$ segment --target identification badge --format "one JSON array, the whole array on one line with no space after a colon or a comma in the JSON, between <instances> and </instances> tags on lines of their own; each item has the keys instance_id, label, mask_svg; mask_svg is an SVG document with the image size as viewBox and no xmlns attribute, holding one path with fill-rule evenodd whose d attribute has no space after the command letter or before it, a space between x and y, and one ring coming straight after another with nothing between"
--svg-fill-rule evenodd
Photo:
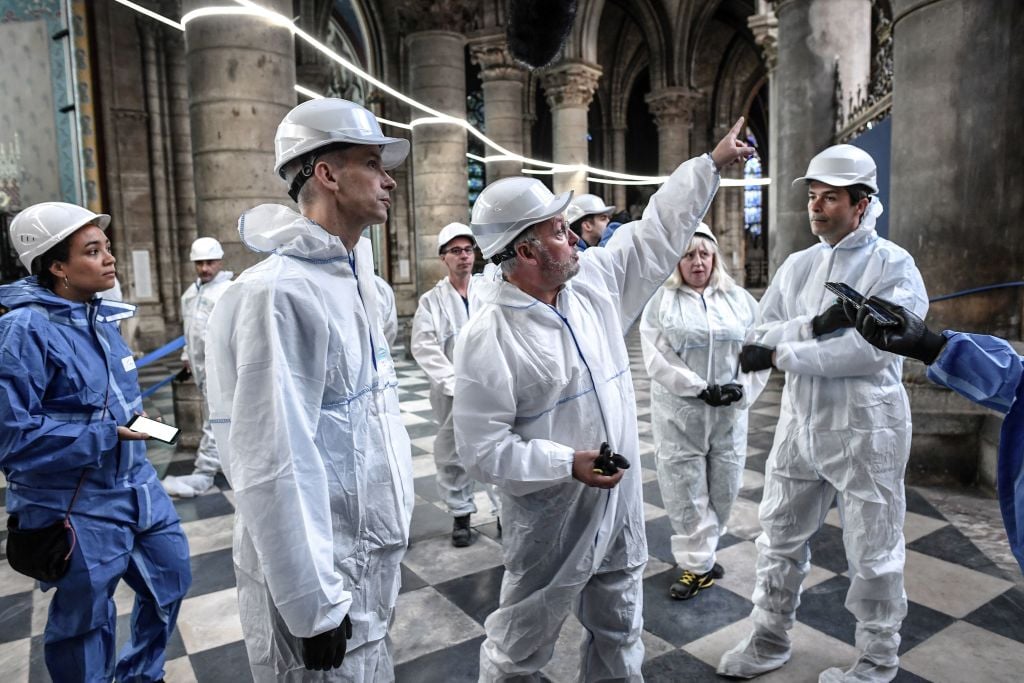
<instances>
[{"instance_id":1,"label":"identification badge","mask_svg":"<svg viewBox=\"0 0 1024 683\"><path fill-rule=\"evenodd\" d=\"M122 358L122 365L125 372L129 372L136 369L136 365L133 356L130 355Z\"/></svg>"}]
</instances>

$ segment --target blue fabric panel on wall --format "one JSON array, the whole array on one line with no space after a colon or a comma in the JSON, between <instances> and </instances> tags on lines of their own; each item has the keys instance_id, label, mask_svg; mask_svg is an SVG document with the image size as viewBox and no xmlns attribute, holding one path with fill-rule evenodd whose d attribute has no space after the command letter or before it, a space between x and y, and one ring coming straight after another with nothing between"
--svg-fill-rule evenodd
<instances>
[{"instance_id":1,"label":"blue fabric panel on wall","mask_svg":"<svg viewBox=\"0 0 1024 683\"><path fill-rule=\"evenodd\" d=\"M869 153L875 160L878 172L879 198L885 210L878 220L876 226L877 233L884 238L888 238L889 230L889 201L891 162L891 116L873 125L870 130L866 130L857 137L851 140L850 144L858 147Z\"/></svg>"}]
</instances>

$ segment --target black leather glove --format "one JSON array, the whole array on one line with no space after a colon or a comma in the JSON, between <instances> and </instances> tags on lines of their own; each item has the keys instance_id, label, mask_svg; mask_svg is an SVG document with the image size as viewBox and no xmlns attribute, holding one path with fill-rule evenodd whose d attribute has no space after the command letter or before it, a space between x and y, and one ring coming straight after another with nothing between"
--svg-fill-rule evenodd
<instances>
[{"instance_id":1,"label":"black leather glove","mask_svg":"<svg viewBox=\"0 0 1024 683\"><path fill-rule=\"evenodd\" d=\"M756 344L747 344L742 347L739 357L741 370L744 372L755 372L768 369L773 367L773 360L774 348Z\"/></svg>"},{"instance_id":2,"label":"black leather glove","mask_svg":"<svg viewBox=\"0 0 1024 683\"><path fill-rule=\"evenodd\" d=\"M812 320L812 332L815 337L823 336L854 325L854 318L849 316L842 302L837 301L824 311L816 316Z\"/></svg>"},{"instance_id":3,"label":"black leather glove","mask_svg":"<svg viewBox=\"0 0 1024 683\"><path fill-rule=\"evenodd\" d=\"M325 632L309 638L302 638L302 655L305 668L312 671L326 671L340 667L345 657L347 646L347 641L352 635L352 627L350 619L346 614L340 626L333 630Z\"/></svg>"},{"instance_id":4,"label":"black leather glove","mask_svg":"<svg viewBox=\"0 0 1024 683\"><path fill-rule=\"evenodd\" d=\"M721 387L718 385L709 385L697 396L702 400L709 405L716 407L722 405L721 400Z\"/></svg>"},{"instance_id":5,"label":"black leather glove","mask_svg":"<svg viewBox=\"0 0 1024 683\"><path fill-rule=\"evenodd\" d=\"M612 452L609 444L605 442L601 444L599 456L593 462L594 471L609 476L616 474L619 469L630 469L630 462L623 456L617 453Z\"/></svg>"},{"instance_id":6,"label":"black leather glove","mask_svg":"<svg viewBox=\"0 0 1024 683\"><path fill-rule=\"evenodd\" d=\"M739 401L743 398L743 389L740 384L732 383L721 385L721 397L722 401L721 405L726 406Z\"/></svg>"},{"instance_id":7,"label":"black leather glove","mask_svg":"<svg viewBox=\"0 0 1024 683\"><path fill-rule=\"evenodd\" d=\"M933 363L946 344L946 339L943 335L932 332L924 323L922 319L902 306L872 296L868 301L878 307L886 310L901 320L901 324L894 326L879 325L866 306L862 306L858 314L855 326L857 330L870 344L882 350L919 360L929 365Z\"/></svg>"}]
</instances>

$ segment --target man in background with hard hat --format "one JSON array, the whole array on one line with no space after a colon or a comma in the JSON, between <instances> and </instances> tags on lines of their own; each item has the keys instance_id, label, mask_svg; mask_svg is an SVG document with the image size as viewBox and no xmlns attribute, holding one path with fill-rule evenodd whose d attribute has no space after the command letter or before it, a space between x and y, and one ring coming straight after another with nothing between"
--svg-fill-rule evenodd
<instances>
[{"instance_id":1,"label":"man in background with hard hat","mask_svg":"<svg viewBox=\"0 0 1024 683\"><path fill-rule=\"evenodd\" d=\"M209 420L206 386L206 360L205 337L209 317L216 303L230 285L234 273L222 270L224 252L220 243L212 237L200 237L191 244L190 257L196 270L197 278L187 289L181 298L181 310L186 344L181 357L186 369L190 370L202 397L202 434L192 474L180 477L168 476L162 482L165 490L172 496L191 497L202 494L213 486L215 476L221 467L215 439Z\"/></svg>"},{"instance_id":2,"label":"man in background with hard hat","mask_svg":"<svg viewBox=\"0 0 1024 683\"><path fill-rule=\"evenodd\" d=\"M757 540L758 555L751 634L721 658L718 673L748 679L784 665L791 655L790 638L802 584L809 570L809 542L837 498L850 577L846 606L856 617L857 659L847 671L834 667L822 672L819 681L891 681L898 671L899 628L908 608L903 579L905 552L902 531L906 505L903 479L911 443L911 414L902 379L902 358L875 348L854 332L842 305L824 286L826 281L844 282L862 294L892 301L923 317L929 305L922 278L907 251L877 235L874 225L881 212L874 160L866 152L850 145L828 147L810 161L806 175L793 182L807 187L810 228L821 242L786 258L761 300L762 324L756 329L755 343L744 347L739 358L744 373L775 367L787 373L780 414L766 473L763 499L759 511L762 533Z\"/></svg>"},{"instance_id":3,"label":"man in background with hard hat","mask_svg":"<svg viewBox=\"0 0 1024 683\"><path fill-rule=\"evenodd\" d=\"M238 221L243 244L268 256L242 273L217 304L208 330L210 417L236 504L234 552L241 624L255 681L390 681L395 677L388 630L401 582L400 563L407 546L414 497L409 439L398 408L398 382L381 318L370 240L360 237L367 226L386 222L395 183L387 171L405 161L410 142L384 136L374 115L360 105L337 98L305 101L286 115L275 136L276 167L300 211L269 203L245 212Z\"/></svg>"},{"instance_id":4,"label":"man in background with hard hat","mask_svg":"<svg viewBox=\"0 0 1024 683\"><path fill-rule=\"evenodd\" d=\"M653 197L641 220L623 227L606 248L577 252L577 238L562 217L573 193L553 195L538 179L509 177L486 186L474 205L471 229L484 257L499 265L502 274L474 283L474 301L480 304L460 335L455 350L454 421L458 453L471 476L499 487L502 505L504 573L499 606L485 621L487 637L480 650L480 681L495 681L536 674L550 660L563 622L574 611L588 633L582 651L580 680L642 680L642 577L647 558L635 399L624 334L678 262L714 196L722 167L754 151L737 139L742 118L711 153L682 164ZM616 455L598 457L605 442Z\"/></svg>"},{"instance_id":5,"label":"man in background with hard hat","mask_svg":"<svg viewBox=\"0 0 1024 683\"><path fill-rule=\"evenodd\" d=\"M474 279L472 274L475 258L475 241L468 225L453 222L445 226L438 235L438 253L449 274L420 298L413 320L410 346L412 355L431 381L430 400L439 429L433 447L437 485L442 500L453 517L452 544L456 547L468 547L473 541L470 518L477 510L473 497L476 482L468 475L457 456L452 415L452 406L455 387L454 350L459 333L470 317L470 294ZM491 487L487 487L489 495L494 495Z\"/></svg>"},{"instance_id":6,"label":"man in background with hard hat","mask_svg":"<svg viewBox=\"0 0 1024 683\"><path fill-rule=\"evenodd\" d=\"M598 246L602 239L611 217L616 207L612 205L606 205L603 199L593 194L581 194L573 198L566 210L565 217L571 229L579 239L576 245L578 250L583 251L589 247Z\"/></svg>"}]
</instances>

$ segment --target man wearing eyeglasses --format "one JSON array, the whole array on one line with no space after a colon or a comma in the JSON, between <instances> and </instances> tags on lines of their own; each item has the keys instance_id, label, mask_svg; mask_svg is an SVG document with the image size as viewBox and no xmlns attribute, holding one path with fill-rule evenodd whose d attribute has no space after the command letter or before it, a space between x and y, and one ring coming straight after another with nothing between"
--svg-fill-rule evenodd
<instances>
[{"instance_id":1,"label":"man wearing eyeglasses","mask_svg":"<svg viewBox=\"0 0 1024 683\"><path fill-rule=\"evenodd\" d=\"M475 254L475 243L469 226L459 223L451 223L443 228L438 236L438 252L449 274L422 296L413 320L411 346L412 355L431 381L430 400L439 427L433 450L439 494L453 517L452 544L456 547L467 547L474 541L469 519L477 510L473 497L475 484L459 461L454 438L452 409L455 381L453 358L455 343L459 332L469 317L469 298Z\"/></svg>"}]
</instances>

